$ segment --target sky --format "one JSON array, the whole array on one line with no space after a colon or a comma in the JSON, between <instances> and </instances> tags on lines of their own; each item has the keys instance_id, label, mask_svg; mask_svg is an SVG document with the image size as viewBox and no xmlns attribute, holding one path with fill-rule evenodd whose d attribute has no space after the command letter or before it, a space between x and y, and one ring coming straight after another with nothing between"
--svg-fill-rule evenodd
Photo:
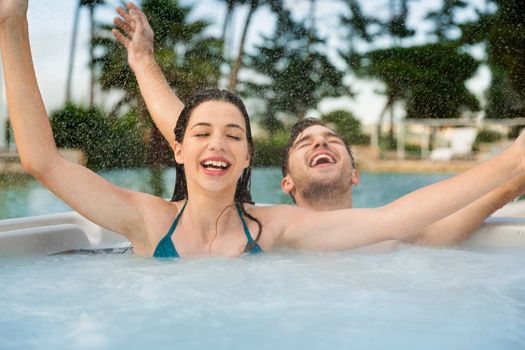
<instances>
[{"instance_id":1,"label":"sky","mask_svg":"<svg viewBox=\"0 0 525 350\"><path fill-rule=\"evenodd\" d=\"M64 103L66 79L76 0L46 1L30 1L28 16L30 35L35 68L45 105L49 112L60 107ZM349 75L345 81L352 86L352 90L358 93L355 99L346 98L326 99L320 103L319 110L324 113L337 109L345 109L351 111L365 124L374 124L377 120L386 100L380 93L383 88L380 82L359 80ZM88 26L87 9L81 15L73 80L73 101L86 104L88 100L89 72L88 67ZM317 0L316 15L320 35L327 39L330 56L337 65L343 64L336 53L343 41L343 32L334 19L345 9L330 0ZM190 4L194 5L193 18L206 18L213 24L209 33L218 36L221 31L225 10L224 6L216 0L181 0L181 4ZM430 9L436 8L438 1L419 0L415 2L410 12L409 24L415 27L420 34L414 39L414 43L423 43L426 39L424 32L430 30L430 26L422 21L422 16ZM269 11L264 9L257 12L248 35L248 50L261 41L261 34L272 34L275 22ZM490 73L486 67L481 67L477 75L466 84L476 95L481 96L490 83ZM308 13L310 4L309 0L285 0L286 5L292 9L295 18L304 18ZM379 16L386 15L386 0L363 1L365 11ZM114 9L120 2L116 0L109 0L107 7L97 10L96 16L99 21L111 22L114 15ZM234 22L236 36L233 41L238 42L242 23L247 12L247 8L237 12ZM115 99L114 95L98 92L95 100L109 108ZM398 117L403 117L403 108L399 105L396 112ZM477 6L482 6L483 0L470 0ZM482 57L482 50L473 49L473 54ZM471 11L460 15L466 18L474 15ZM5 109L5 99L0 102L0 111ZM238 48L234 46L229 48L234 52ZM318 113L309 113L312 117Z\"/></svg>"}]
</instances>

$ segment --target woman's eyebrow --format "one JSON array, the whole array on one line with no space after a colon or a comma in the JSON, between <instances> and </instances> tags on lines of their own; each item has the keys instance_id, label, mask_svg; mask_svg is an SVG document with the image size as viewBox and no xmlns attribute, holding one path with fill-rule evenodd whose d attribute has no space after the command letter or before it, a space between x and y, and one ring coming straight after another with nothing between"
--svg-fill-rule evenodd
<instances>
[{"instance_id":1,"label":"woman's eyebrow","mask_svg":"<svg viewBox=\"0 0 525 350\"><path fill-rule=\"evenodd\" d=\"M200 122L200 123L195 124L190 128L192 129L199 126L204 126L211 127L211 124L209 123L204 122Z\"/></svg>"},{"instance_id":2,"label":"woman's eyebrow","mask_svg":"<svg viewBox=\"0 0 525 350\"><path fill-rule=\"evenodd\" d=\"M205 122L200 122L195 124L190 128L192 129L201 126L209 127L213 126L209 123ZM226 128L234 128L239 129L244 132L246 131L241 127L241 126L237 124L232 123L226 125Z\"/></svg>"},{"instance_id":3,"label":"woman's eyebrow","mask_svg":"<svg viewBox=\"0 0 525 350\"><path fill-rule=\"evenodd\" d=\"M226 127L229 128L235 128L239 129L244 132L246 131L239 125L237 124L227 124Z\"/></svg>"}]
</instances>

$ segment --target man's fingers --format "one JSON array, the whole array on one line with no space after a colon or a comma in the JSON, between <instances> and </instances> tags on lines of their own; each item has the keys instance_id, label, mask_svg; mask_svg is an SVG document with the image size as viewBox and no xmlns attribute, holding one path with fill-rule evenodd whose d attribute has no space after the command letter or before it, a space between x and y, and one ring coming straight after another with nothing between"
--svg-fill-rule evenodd
<instances>
[{"instance_id":1,"label":"man's fingers","mask_svg":"<svg viewBox=\"0 0 525 350\"><path fill-rule=\"evenodd\" d=\"M112 29L112 33L117 40L118 41L127 49L129 45L130 41L129 38L128 38L119 31L116 29Z\"/></svg>"}]
</instances>

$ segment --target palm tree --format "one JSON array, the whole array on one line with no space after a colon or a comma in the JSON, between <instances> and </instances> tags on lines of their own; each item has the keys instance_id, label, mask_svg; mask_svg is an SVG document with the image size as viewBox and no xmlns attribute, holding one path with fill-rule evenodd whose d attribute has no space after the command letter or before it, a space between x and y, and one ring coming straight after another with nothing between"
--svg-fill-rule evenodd
<instances>
[{"instance_id":1,"label":"palm tree","mask_svg":"<svg viewBox=\"0 0 525 350\"><path fill-rule=\"evenodd\" d=\"M248 56L248 68L267 78L250 81L242 81L242 93L250 97L260 97L266 102L266 108L262 122L272 135L280 126L279 116L284 114L300 119L304 118L308 110L316 107L320 100L326 97L337 97L347 94L347 89L343 84L343 72L337 69L329 60L326 55L326 47L324 41L319 39L312 28L306 28L304 23L294 22L289 11L283 9L278 14L277 28L272 36L266 38L261 46L257 47L253 55Z\"/></svg>"},{"instance_id":2,"label":"palm tree","mask_svg":"<svg viewBox=\"0 0 525 350\"><path fill-rule=\"evenodd\" d=\"M94 16L95 8L104 3L104 0L79 0L76 7L73 25L73 34L71 43L66 86L66 103L71 101L71 89L73 70L75 54L76 54L76 44L78 33L79 19L81 10L83 7L87 7L89 11L90 35L90 46L89 50L90 54L90 62L93 62L93 44L95 25ZM89 105L93 105L94 95L94 89L95 81L93 68L90 63L90 94Z\"/></svg>"},{"instance_id":3,"label":"palm tree","mask_svg":"<svg viewBox=\"0 0 525 350\"><path fill-rule=\"evenodd\" d=\"M228 87L229 91L235 91L238 79L238 74L240 70L242 64L242 60L244 56L245 44L247 34L252 17L259 5L260 1L258 0L249 0L249 11L244 24L239 48L239 52L234 61L232 67Z\"/></svg>"},{"instance_id":4,"label":"palm tree","mask_svg":"<svg viewBox=\"0 0 525 350\"><path fill-rule=\"evenodd\" d=\"M393 107L396 102L405 102L407 118L455 118L460 117L463 110L477 111L479 107L479 102L465 86L465 82L473 76L480 63L466 53L461 53L455 43L437 43L408 47L396 47L371 51L364 55L361 67L357 72L365 76L377 78L384 82L386 88L384 93L387 99L380 122L388 110L393 117ZM390 145L393 146L393 130L390 129Z\"/></svg>"},{"instance_id":5,"label":"palm tree","mask_svg":"<svg viewBox=\"0 0 525 350\"><path fill-rule=\"evenodd\" d=\"M283 10L283 6L282 1L278 0L238 0L237 3L238 5L247 4L249 5L249 11L245 20L242 31L241 39L239 45L239 51L232 64L229 82L228 87L229 90L235 92L237 87L238 80L238 76L239 72L242 67L245 52L246 40L248 31L254 14L255 14L256 10L265 5L268 5L273 12L280 12Z\"/></svg>"},{"instance_id":6,"label":"palm tree","mask_svg":"<svg viewBox=\"0 0 525 350\"><path fill-rule=\"evenodd\" d=\"M222 31L221 38L224 44L223 47L222 56L225 57L226 46L227 32L229 27L231 27L231 22L234 8L237 2L236 0L222 0L225 2L226 6L226 11L224 19Z\"/></svg>"}]
</instances>

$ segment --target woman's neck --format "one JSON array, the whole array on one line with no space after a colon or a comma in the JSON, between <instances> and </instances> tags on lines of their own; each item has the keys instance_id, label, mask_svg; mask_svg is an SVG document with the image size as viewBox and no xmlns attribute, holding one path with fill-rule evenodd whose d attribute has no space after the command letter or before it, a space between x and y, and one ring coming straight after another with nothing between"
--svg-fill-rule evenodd
<instances>
[{"instance_id":1,"label":"woman's neck","mask_svg":"<svg viewBox=\"0 0 525 350\"><path fill-rule=\"evenodd\" d=\"M237 224L237 220L232 218L238 215L231 215L236 212L233 193L199 193L200 191L192 192L188 190L188 199L182 220L186 226L186 224L190 226L195 234L200 236L204 242L208 242L214 239L222 233L233 231L229 228L233 225Z\"/></svg>"}]
</instances>

